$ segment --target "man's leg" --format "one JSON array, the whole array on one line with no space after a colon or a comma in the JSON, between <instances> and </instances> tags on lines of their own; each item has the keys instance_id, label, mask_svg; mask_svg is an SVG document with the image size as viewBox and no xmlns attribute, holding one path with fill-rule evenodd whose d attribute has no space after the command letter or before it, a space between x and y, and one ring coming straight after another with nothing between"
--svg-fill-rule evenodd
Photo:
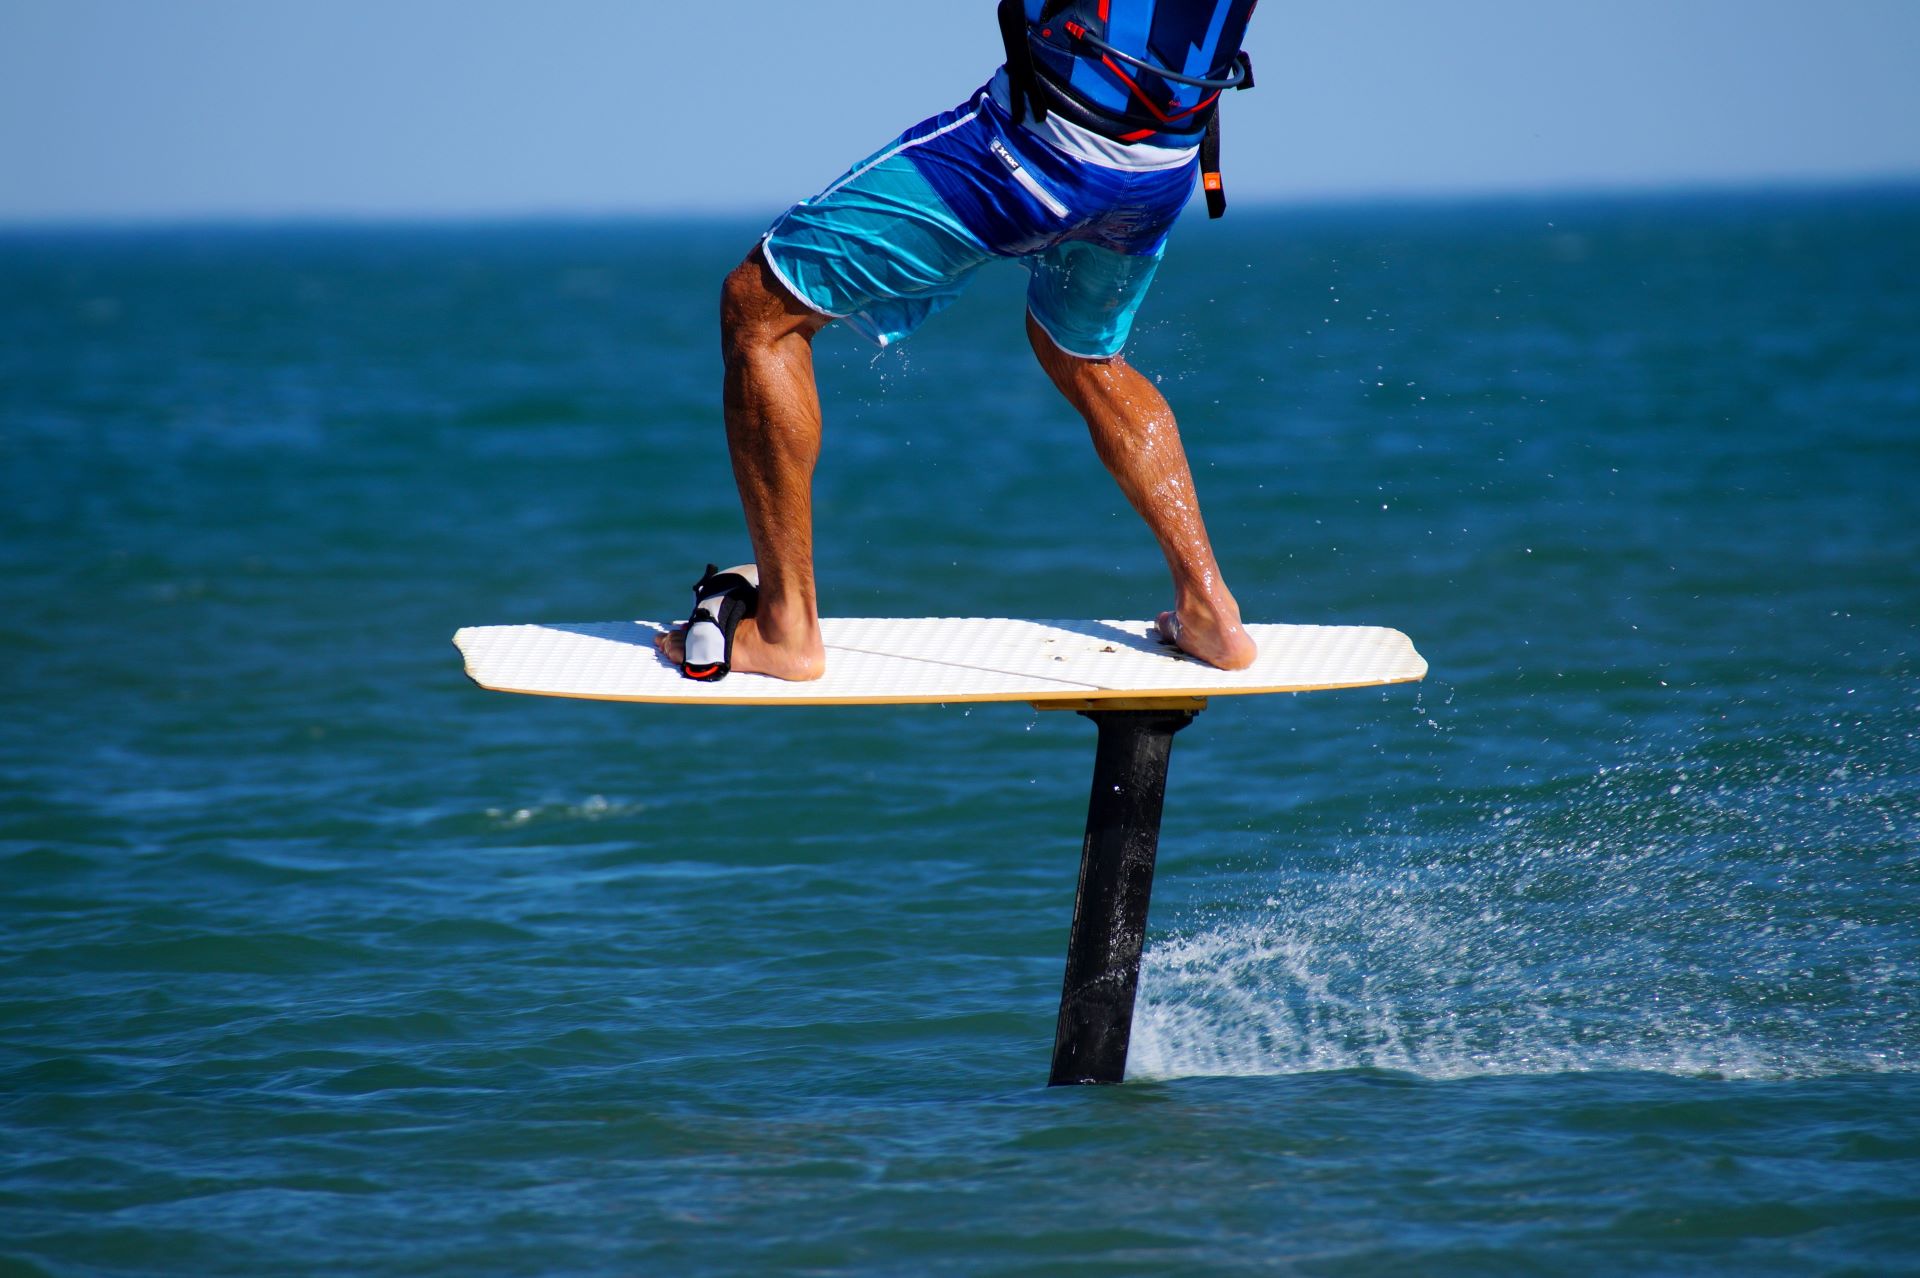
<instances>
[{"instance_id":1,"label":"man's leg","mask_svg":"<svg viewBox=\"0 0 1920 1278\"><path fill-rule=\"evenodd\" d=\"M724 413L732 466L760 576L759 601L754 616L741 620L734 635L733 669L794 680L818 679L825 671L825 652L819 629L812 555L811 480L820 449L823 424L812 364L812 339L829 321L796 301L771 273L758 248L726 279L722 292L722 340L725 365ZM678 664L685 650L679 634L660 638L662 652Z\"/></svg>"},{"instance_id":2,"label":"man's leg","mask_svg":"<svg viewBox=\"0 0 1920 1278\"><path fill-rule=\"evenodd\" d=\"M1087 422L1098 455L1158 541L1172 575L1176 606L1158 618L1162 633L1188 653L1223 669L1241 669L1251 664L1257 655L1256 645L1243 628L1238 607L1221 578L1200 511L1192 477L1171 409L1151 382L1118 357L1098 361L1063 352L1029 314L1028 336L1039 361L1060 391Z\"/></svg>"}]
</instances>

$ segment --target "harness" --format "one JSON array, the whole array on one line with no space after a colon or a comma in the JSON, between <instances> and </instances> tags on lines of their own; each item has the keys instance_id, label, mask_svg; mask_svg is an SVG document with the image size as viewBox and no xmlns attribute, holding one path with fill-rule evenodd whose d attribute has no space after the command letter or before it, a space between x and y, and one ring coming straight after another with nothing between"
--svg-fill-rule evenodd
<instances>
[{"instance_id":1,"label":"harness","mask_svg":"<svg viewBox=\"0 0 1920 1278\"><path fill-rule=\"evenodd\" d=\"M998 12L1015 119L1030 113L1040 122L1052 111L1074 124L1126 144L1165 134L1190 137L1199 133L1202 177L1210 219L1224 216L1226 201L1220 161L1221 138L1218 105L1221 92L1255 87L1251 59L1246 52L1236 49L1224 64L1199 77L1162 66L1159 61L1120 48L1108 40L1111 0L1047 0L1031 19L1024 0L1001 0ZM1099 66L1124 86L1129 94L1124 107L1104 104L1070 82L1046 57L1049 52ZM1175 112L1173 84L1203 91L1197 104Z\"/></svg>"}]
</instances>

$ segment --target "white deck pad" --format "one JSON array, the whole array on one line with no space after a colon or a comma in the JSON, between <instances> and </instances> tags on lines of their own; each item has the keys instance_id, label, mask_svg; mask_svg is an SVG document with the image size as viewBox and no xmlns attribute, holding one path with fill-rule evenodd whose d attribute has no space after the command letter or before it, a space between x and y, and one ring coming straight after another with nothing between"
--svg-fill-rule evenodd
<instances>
[{"instance_id":1,"label":"white deck pad","mask_svg":"<svg viewBox=\"0 0 1920 1278\"><path fill-rule=\"evenodd\" d=\"M1156 642L1151 621L1046 621L964 618L841 618L821 620L828 656L825 677L801 684L736 672L713 684L688 680L654 650L654 637L669 627L648 621L466 627L454 636L472 680L491 690L572 698L697 705L837 705L1027 701L1133 701L1309 691L1418 681L1429 668L1405 635L1393 629L1355 626L1248 625L1261 653L1251 669L1220 671Z\"/></svg>"}]
</instances>

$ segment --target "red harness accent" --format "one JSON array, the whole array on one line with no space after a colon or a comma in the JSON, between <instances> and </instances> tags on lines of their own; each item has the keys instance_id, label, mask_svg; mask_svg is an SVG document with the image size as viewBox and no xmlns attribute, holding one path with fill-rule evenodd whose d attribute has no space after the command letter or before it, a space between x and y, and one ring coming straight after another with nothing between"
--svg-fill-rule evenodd
<instances>
[{"instance_id":1,"label":"red harness accent","mask_svg":"<svg viewBox=\"0 0 1920 1278\"><path fill-rule=\"evenodd\" d=\"M1213 92L1189 109L1172 116L1167 115L1150 100L1146 96L1135 82L1112 57L1102 54L1102 63L1125 83L1140 102L1163 124L1173 124L1206 108L1218 99L1219 91ZM1151 131L1137 136L1151 136Z\"/></svg>"}]
</instances>

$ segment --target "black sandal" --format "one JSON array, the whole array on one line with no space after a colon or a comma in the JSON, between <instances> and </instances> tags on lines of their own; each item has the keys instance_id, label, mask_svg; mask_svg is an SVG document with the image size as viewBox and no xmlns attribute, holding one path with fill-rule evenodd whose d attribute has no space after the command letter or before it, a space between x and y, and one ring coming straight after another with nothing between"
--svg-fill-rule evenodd
<instances>
[{"instance_id":1,"label":"black sandal","mask_svg":"<svg viewBox=\"0 0 1920 1278\"><path fill-rule=\"evenodd\" d=\"M709 563L705 575L694 586L695 607L682 634L685 654L680 668L684 677L699 681L719 681L730 671L735 628L743 618L754 615L758 594L758 568L752 564L740 565L723 571Z\"/></svg>"}]
</instances>

